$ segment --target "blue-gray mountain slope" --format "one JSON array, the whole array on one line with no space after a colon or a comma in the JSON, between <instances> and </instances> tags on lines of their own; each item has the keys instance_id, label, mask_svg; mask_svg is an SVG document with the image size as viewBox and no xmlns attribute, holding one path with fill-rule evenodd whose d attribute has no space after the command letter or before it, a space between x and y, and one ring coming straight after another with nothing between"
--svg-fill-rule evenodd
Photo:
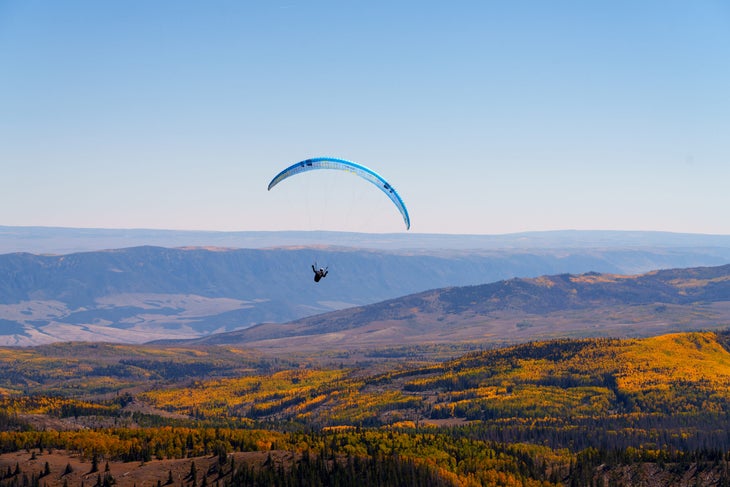
<instances>
[{"instance_id":1,"label":"blue-gray mountain slope","mask_svg":"<svg viewBox=\"0 0 730 487\"><path fill-rule=\"evenodd\" d=\"M0 321L4 334L0 335L0 344L23 345L71 340L141 342L163 338L197 337L266 322L285 322L334 310L374 303L435 288L483 284L509 278L592 271L627 274L664 268L722 264L728 261L717 248L586 248L530 250L522 249L484 250L382 251L347 248L205 249L199 248L166 248L145 246L116 250L53 255L18 253L0 255ZM330 275L317 285L312 282L311 264L314 259L330 266Z\"/></svg>"}]
</instances>

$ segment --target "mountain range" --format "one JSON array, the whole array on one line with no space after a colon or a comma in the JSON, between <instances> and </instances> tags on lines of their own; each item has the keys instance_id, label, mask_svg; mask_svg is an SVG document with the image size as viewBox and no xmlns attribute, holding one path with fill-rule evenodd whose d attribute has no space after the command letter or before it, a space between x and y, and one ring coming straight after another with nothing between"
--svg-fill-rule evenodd
<instances>
[{"instance_id":1,"label":"mountain range","mask_svg":"<svg viewBox=\"0 0 730 487\"><path fill-rule=\"evenodd\" d=\"M712 326L730 293L724 285L728 266L700 270L673 271L680 280L699 272L708 281L707 273L720 272L720 277L698 288L704 291L696 300L708 304L696 305L683 300L679 288L655 282L658 277L628 278L596 273L527 279L498 279L514 275L539 276L557 270L628 267L640 260L653 263L667 258L666 254L616 251L560 253L497 252L484 254L456 253L451 255L411 254L343 249L176 249L143 247L55 256L10 253L0 257L0 344L25 345L74 340L138 343L163 339L198 338L266 323L240 335L246 341L279 339L296 335L326 335L332 346L343 342L379 345L418 341L473 340L502 342L549 336L617 333L630 324L648 331L647 322L658 323L662 331ZM311 253L327 254L332 274L317 285L311 280ZM617 309L631 305L631 317L622 317ZM597 321L597 309L604 309L605 319ZM682 293L694 290L683 283ZM287 325L280 324L305 317L310 317Z\"/></svg>"},{"instance_id":2,"label":"mountain range","mask_svg":"<svg viewBox=\"0 0 730 487\"><path fill-rule=\"evenodd\" d=\"M718 258L730 259L730 235L691 234L653 231L557 230L491 235L402 233L379 234L324 231L207 231L140 229L119 229L0 226L0 254L22 252L59 255L83 252L144 246L171 247L209 247L258 249L280 247L293 247L332 246L381 250L406 250L414 251L457 250L481 251L490 250L520 249L533 251L549 249L659 249Z\"/></svg>"},{"instance_id":3,"label":"mountain range","mask_svg":"<svg viewBox=\"0 0 730 487\"><path fill-rule=\"evenodd\" d=\"M219 334L186 342L210 345L244 345L265 350L346 350L443 343L473 343L489 346L564 337L646 337L672 332L706 329L722 329L730 326L730 265L723 266L666 270L631 276L591 272L582 274L564 274L534 278L516 278L483 285L436 289L370 305L352 308L305 318L284 324L262 324L242 330Z\"/></svg>"},{"instance_id":4,"label":"mountain range","mask_svg":"<svg viewBox=\"0 0 730 487\"><path fill-rule=\"evenodd\" d=\"M0 345L30 345L71 340L140 343L154 340L200 338L213 334L243 329L263 323L282 323L339 310L373 304L436 289L480 285L504 280L570 273L635 274L657 269L723 265L730 262L730 238L719 236L669 234L654 232L543 232L497 236L472 236L405 234L381 235L316 232L185 232L142 230L100 230L0 227L0 246L24 246L46 250L79 244L91 247L118 241L124 234L132 241L150 241L184 244L248 242L257 245L302 241L311 243L322 237L340 245L303 245L264 248L194 247L167 247L147 246L57 254L19 252L0 255ZM330 267L328 277L315 285L311 266L316 262ZM539 331L529 319L520 323L522 335ZM439 318L444 321L457 316L452 314ZM359 242L359 247L341 246Z\"/></svg>"}]
</instances>

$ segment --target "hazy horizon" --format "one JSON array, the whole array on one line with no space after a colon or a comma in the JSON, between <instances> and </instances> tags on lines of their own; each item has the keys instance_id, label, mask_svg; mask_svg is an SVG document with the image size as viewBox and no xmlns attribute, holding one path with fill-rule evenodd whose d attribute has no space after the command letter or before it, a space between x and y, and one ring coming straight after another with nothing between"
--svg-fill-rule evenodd
<instances>
[{"instance_id":1,"label":"hazy horizon","mask_svg":"<svg viewBox=\"0 0 730 487\"><path fill-rule=\"evenodd\" d=\"M730 246L730 235L645 231L562 230L525 232L506 234L444 234L409 232L375 233L324 231L214 231L194 230L46 227L0 226L0 254L23 252L47 254L59 254L127 248L136 246L233 248L308 247L339 247L386 250L435 251L439 250L486 251L502 249L533 249L622 247L627 248L716 248L716 255L730 255L726 251Z\"/></svg>"}]
</instances>

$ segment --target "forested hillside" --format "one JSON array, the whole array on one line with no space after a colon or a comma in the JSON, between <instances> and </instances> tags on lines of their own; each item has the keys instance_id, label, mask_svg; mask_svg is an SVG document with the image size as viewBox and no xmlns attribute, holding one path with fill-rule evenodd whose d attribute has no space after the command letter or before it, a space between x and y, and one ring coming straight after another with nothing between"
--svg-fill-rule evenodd
<instances>
[{"instance_id":1,"label":"forested hillside","mask_svg":"<svg viewBox=\"0 0 730 487\"><path fill-rule=\"evenodd\" d=\"M730 413L730 334L699 332L640 339L553 340L469 353L447 360L434 359L450 349L404 348L396 358L377 351L357 356L329 355L292 357L285 361L230 347L176 348L83 344L62 344L38 348L1 350L0 485L76 485L112 482L132 486L131 479L201 485L283 481L310 478L310 485L328 485L325 479L338 478L344 485L359 477L365 485L401 485L404 480L419 485L596 485L724 485L728 480Z\"/></svg>"}]
</instances>

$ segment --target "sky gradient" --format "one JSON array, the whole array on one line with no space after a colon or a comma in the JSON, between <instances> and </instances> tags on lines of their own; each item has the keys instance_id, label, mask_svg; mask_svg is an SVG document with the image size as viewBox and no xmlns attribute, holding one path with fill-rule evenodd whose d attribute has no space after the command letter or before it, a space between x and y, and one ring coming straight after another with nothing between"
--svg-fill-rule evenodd
<instances>
[{"instance_id":1,"label":"sky gradient","mask_svg":"<svg viewBox=\"0 0 730 487\"><path fill-rule=\"evenodd\" d=\"M287 165L314 156L342 157L373 168L393 184L409 208L413 232L483 234L566 229L654 230L730 235L730 4L723 1L459 1L455 2L75 1L0 0L0 225L217 230L336 230L378 232L405 232L401 216L381 192L348 174L302 174L267 192L268 181Z\"/></svg>"}]
</instances>

